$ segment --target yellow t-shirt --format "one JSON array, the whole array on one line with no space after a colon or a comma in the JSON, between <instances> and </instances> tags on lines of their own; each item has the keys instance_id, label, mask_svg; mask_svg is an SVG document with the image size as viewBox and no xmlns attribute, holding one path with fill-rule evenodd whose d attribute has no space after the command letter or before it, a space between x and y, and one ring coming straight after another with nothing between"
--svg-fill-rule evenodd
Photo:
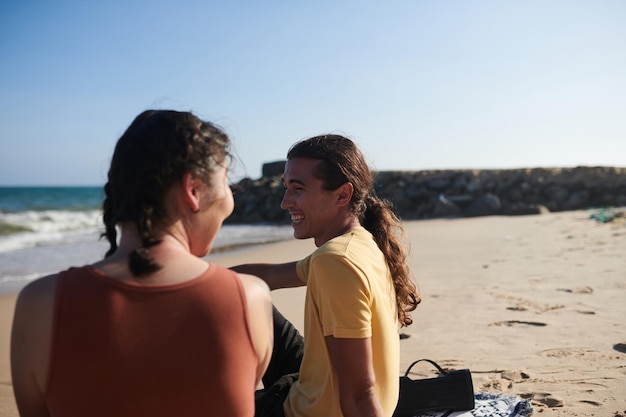
<instances>
[{"instance_id":1,"label":"yellow t-shirt","mask_svg":"<svg viewBox=\"0 0 626 417\"><path fill-rule=\"evenodd\" d=\"M376 379L375 391L386 416L391 416L397 404L399 377L399 342L396 300L390 273L382 253L378 248L370 233L362 227L356 227L324 244L309 256L297 263L298 276L307 284L304 320L304 333L305 345L299 380L292 386L284 405L286 417L329 417L342 416L340 405L337 378L331 364L325 338L331 335L337 338L371 338L374 370Z\"/></svg>"}]
</instances>

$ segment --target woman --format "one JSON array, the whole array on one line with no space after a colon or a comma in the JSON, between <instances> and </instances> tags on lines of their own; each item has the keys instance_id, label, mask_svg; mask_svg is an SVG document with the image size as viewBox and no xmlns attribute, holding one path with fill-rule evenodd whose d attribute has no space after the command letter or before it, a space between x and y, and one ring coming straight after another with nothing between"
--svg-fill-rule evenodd
<instances>
[{"instance_id":1,"label":"woman","mask_svg":"<svg viewBox=\"0 0 626 417\"><path fill-rule=\"evenodd\" d=\"M148 416L197 415L252 416L254 412L254 391L269 362L272 348L271 298L266 284L254 276L236 273L200 259L209 252L222 223L232 213L234 202L228 183L229 139L221 130L189 113L170 111L146 111L137 117L117 143L108 175L103 217L110 248L104 260L91 265L75 268L36 280L23 289L18 298L13 325L11 348L12 377L17 405L22 416Z\"/></svg>"}]
</instances>

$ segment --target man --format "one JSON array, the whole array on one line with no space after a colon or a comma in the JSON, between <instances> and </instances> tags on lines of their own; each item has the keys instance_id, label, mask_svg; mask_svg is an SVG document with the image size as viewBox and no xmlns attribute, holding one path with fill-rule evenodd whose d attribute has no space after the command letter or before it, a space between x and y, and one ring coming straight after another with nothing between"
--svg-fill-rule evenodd
<instances>
[{"instance_id":1,"label":"man","mask_svg":"<svg viewBox=\"0 0 626 417\"><path fill-rule=\"evenodd\" d=\"M289 211L295 238L301 239L313 238L318 249L301 261L282 264L250 264L234 267L235 271L253 274L263 278L271 289L307 286L304 317L304 338L274 309L275 331L274 354L263 380L266 389L257 396L257 416L357 416L390 417L398 400L399 327L411 324L410 311L415 309L420 300L415 285L411 282L405 251L396 233L401 230L399 222L387 203L374 196L372 174L361 152L351 140L339 135L323 135L296 143L289 151L283 177L285 193L280 207Z\"/></svg>"}]
</instances>

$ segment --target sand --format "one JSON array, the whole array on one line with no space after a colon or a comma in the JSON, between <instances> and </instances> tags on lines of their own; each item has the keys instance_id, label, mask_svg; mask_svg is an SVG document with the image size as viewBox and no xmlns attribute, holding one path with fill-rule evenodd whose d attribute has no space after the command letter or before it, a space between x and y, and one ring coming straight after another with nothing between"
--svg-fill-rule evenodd
<instances>
[{"instance_id":1,"label":"sand","mask_svg":"<svg viewBox=\"0 0 626 417\"><path fill-rule=\"evenodd\" d=\"M430 358L447 368L470 368L476 392L504 393L530 399L536 415L555 416L626 416L626 222L600 223L590 219L589 210L516 217L498 217L410 222L405 224L411 243L411 267L422 292L423 302L414 313L414 324L401 330L408 338L401 340L401 374L414 359ZM227 266L245 262L283 262L300 258L315 248L310 240L281 242L210 258L216 263ZM8 361L10 325L15 296L0 297L0 417L18 416L13 399ZM301 329L304 289L275 290L273 296L278 308ZM432 377L430 366L419 365L415 376Z\"/></svg>"}]
</instances>

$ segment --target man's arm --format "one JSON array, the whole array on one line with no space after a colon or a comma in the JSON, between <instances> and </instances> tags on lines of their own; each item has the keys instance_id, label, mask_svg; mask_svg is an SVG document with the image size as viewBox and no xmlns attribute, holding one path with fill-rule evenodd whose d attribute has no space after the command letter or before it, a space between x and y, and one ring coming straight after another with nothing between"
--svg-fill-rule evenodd
<instances>
[{"instance_id":1,"label":"man's arm","mask_svg":"<svg viewBox=\"0 0 626 417\"><path fill-rule=\"evenodd\" d=\"M306 284L299 279L296 270L296 262L288 262L290 263L276 264L265 264L261 263L255 264L244 264L231 267L231 269L239 273L243 273L257 276L265 281L271 290L303 286Z\"/></svg>"},{"instance_id":2,"label":"man's arm","mask_svg":"<svg viewBox=\"0 0 626 417\"><path fill-rule=\"evenodd\" d=\"M383 411L374 390L375 380L372 358L371 338L356 339L350 338L337 338L327 335L326 340L332 365L337 375L339 385L340 403L344 417L383 417Z\"/></svg>"}]
</instances>

